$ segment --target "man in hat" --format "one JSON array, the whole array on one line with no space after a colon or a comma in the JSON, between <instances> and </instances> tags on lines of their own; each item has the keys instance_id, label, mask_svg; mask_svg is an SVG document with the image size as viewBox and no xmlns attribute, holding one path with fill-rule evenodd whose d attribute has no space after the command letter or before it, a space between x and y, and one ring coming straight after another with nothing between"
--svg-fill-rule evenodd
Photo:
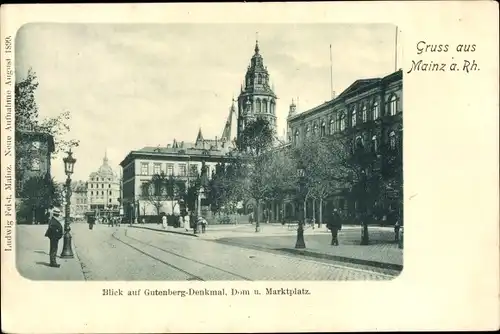
<instances>
[{"instance_id":1,"label":"man in hat","mask_svg":"<svg viewBox=\"0 0 500 334\"><path fill-rule=\"evenodd\" d=\"M331 245L338 246L339 244L338 239L338 235L339 229L340 231L342 227L341 218L337 210L338 209L334 209L331 220L328 223L326 227L330 229L332 236Z\"/></svg>"},{"instance_id":2,"label":"man in hat","mask_svg":"<svg viewBox=\"0 0 500 334\"><path fill-rule=\"evenodd\" d=\"M50 260L50 266L52 267L59 268L61 264L57 264L56 259L58 247L59 240L63 237L63 227L60 221L61 217L61 210L55 207L52 211L52 217L49 221L49 225L47 230L45 236L49 238L50 244L49 254Z\"/></svg>"}]
</instances>

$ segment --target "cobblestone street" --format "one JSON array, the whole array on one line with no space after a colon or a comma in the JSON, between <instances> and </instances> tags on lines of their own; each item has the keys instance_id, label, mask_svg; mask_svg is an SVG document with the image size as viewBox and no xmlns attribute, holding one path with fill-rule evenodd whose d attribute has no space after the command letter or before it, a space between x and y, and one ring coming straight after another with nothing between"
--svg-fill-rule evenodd
<instances>
[{"instance_id":1,"label":"cobblestone street","mask_svg":"<svg viewBox=\"0 0 500 334\"><path fill-rule=\"evenodd\" d=\"M86 280L199 280L203 281L218 280L388 280L394 276L366 269L347 266L342 263L319 261L304 258L294 255L278 254L267 251L241 248L189 236L125 227L110 227L98 224L92 231L84 224L74 224L72 228L74 245L75 259L63 261L60 269L52 269L51 273L81 270ZM35 263L32 263L33 270L23 274L31 279L49 279L40 274ZM35 226L23 226L18 230L26 237L27 231L42 228ZM41 240L40 246L44 245L43 233L37 233L29 236ZM25 268L30 266L25 263L25 252L20 252L19 260ZM74 264L78 261L82 262L80 266Z\"/></svg>"}]
</instances>

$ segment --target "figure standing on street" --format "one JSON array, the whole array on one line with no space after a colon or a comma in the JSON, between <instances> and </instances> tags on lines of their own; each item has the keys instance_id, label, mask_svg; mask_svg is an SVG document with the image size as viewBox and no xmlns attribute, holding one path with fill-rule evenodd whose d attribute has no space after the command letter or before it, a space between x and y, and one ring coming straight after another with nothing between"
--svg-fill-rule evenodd
<instances>
[{"instance_id":1,"label":"figure standing on street","mask_svg":"<svg viewBox=\"0 0 500 334\"><path fill-rule=\"evenodd\" d=\"M199 224L201 224L202 229L202 233L205 233L206 231L206 227L208 223L206 219L201 216L199 218Z\"/></svg>"},{"instance_id":2,"label":"figure standing on street","mask_svg":"<svg viewBox=\"0 0 500 334\"><path fill-rule=\"evenodd\" d=\"M395 238L395 242L398 243L399 241L400 231L400 227L401 227L399 218L397 218L397 219L394 226Z\"/></svg>"},{"instance_id":3,"label":"figure standing on street","mask_svg":"<svg viewBox=\"0 0 500 334\"><path fill-rule=\"evenodd\" d=\"M59 240L63 237L63 229L62 225L60 221L61 217L60 216L61 212L58 208L54 208L52 212L52 218L50 219L48 228L45 234L45 236L49 238L50 245L49 249L50 267L60 268L60 264L57 264L56 259L58 247Z\"/></svg>"},{"instance_id":4,"label":"figure standing on street","mask_svg":"<svg viewBox=\"0 0 500 334\"><path fill-rule=\"evenodd\" d=\"M95 217L91 216L90 215L88 219L89 223L89 229L92 230L95 223Z\"/></svg>"},{"instance_id":5,"label":"figure standing on street","mask_svg":"<svg viewBox=\"0 0 500 334\"><path fill-rule=\"evenodd\" d=\"M186 215L184 217L184 227L186 232L188 232L190 228L190 214L186 209Z\"/></svg>"},{"instance_id":6,"label":"figure standing on street","mask_svg":"<svg viewBox=\"0 0 500 334\"><path fill-rule=\"evenodd\" d=\"M166 229L168 225L167 223L167 219L166 215L163 215L162 218L162 225L163 229Z\"/></svg>"},{"instance_id":7,"label":"figure standing on street","mask_svg":"<svg viewBox=\"0 0 500 334\"><path fill-rule=\"evenodd\" d=\"M331 221L327 224L327 226L330 230L332 234L332 238L331 245L337 246L339 245L338 236L338 232L342 227L341 218L336 208L334 210Z\"/></svg>"}]
</instances>

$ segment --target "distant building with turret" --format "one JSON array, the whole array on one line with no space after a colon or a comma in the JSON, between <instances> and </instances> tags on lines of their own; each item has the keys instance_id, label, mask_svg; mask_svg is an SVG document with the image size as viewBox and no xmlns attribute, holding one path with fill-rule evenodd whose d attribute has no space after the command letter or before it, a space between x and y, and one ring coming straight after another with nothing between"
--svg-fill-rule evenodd
<instances>
[{"instance_id":1,"label":"distant building with turret","mask_svg":"<svg viewBox=\"0 0 500 334\"><path fill-rule=\"evenodd\" d=\"M87 183L87 202L89 210L98 215L103 212L110 212L117 213L119 209L120 191L120 180L117 174L112 170L106 153L105 153L102 164L97 171L90 174Z\"/></svg>"}]
</instances>

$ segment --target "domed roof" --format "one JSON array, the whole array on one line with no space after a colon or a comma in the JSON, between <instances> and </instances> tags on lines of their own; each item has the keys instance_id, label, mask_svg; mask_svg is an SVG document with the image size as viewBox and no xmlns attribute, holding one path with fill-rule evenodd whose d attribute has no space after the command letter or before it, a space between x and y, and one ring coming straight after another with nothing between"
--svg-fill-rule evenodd
<instances>
[{"instance_id":1,"label":"domed roof","mask_svg":"<svg viewBox=\"0 0 500 334\"><path fill-rule=\"evenodd\" d=\"M109 165L105 164L101 165L98 171L98 174L102 176L113 176L113 172L112 169Z\"/></svg>"},{"instance_id":2,"label":"domed roof","mask_svg":"<svg viewBox=\"0 0 500 334\"><path fill-rule=\"evenodd\" d=\"M105 153L105 156L104 156L102 165L99 168L97 172L98 173L93 173L92 172L91 177L97 176L110 178L114 178L116 176L115 175L111 167L108 162L107 153Z\"/></svg>"}]
</instances>

